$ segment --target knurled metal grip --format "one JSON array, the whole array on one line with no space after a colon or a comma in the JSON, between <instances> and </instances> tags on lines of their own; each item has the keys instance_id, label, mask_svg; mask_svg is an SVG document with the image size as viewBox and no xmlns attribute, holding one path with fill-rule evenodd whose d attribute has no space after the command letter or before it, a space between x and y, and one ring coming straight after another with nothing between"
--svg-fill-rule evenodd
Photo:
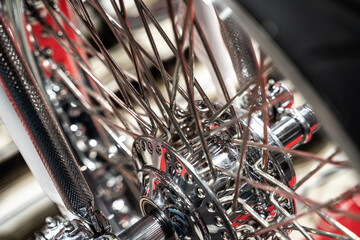
<instances>
[{"instance_id":1,"label":"knurled metal grip","mask_svg":"<svg viewBox=\"0 0 360 240\"><path fill-rule=\"evenodd\" d=\"M67 209L80 216L86 218L92 206L93 196L76 162L76 160L60 128L52 116L49 107L42 97L38 87L24 60L16 47L14 40L8 36L10 36L7 26L2 16L0 14L0 68L1 84L13 105L28 133L42 161L57 189Z\"/></svg>"},{"instance_id":2,"label":"knurled metal grip","mask_svg":"<svg viewBox=\"0 0 360 240\"><path fill-rule=\"evenodd\" d=\"M166 220L161 216L160 212L153 211L148 215L145 216L132 226L124 231L118 237L122 240L141 240L145 239L158 240L163 240L170 235L172 230Z\"/></svg>"}]
</instances>

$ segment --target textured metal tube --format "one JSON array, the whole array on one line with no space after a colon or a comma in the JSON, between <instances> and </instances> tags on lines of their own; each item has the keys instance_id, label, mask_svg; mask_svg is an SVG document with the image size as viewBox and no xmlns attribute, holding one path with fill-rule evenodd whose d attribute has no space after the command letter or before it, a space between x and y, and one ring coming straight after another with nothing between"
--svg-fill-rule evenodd
<instances>
[{"instance_id":1,"label":"textured metal tube","mask_svg":"<svg viewBox=\"0 0 360 240\"><path fill-rule=\"evenodd\" d=\"M76 159L67 143L63 134L60 128L52 116L49 108L42 96L40 91L27 66L19 51L15 46L14 40L10 36L9 31L2 16L0 14L0 52L1 56L0 67L0 81L8 97L12 103L22 123L25 127L30 138L63 201L68 210L81 217L88 218L89 209L92 207L93 197L77 164Z\"/></svg>"},{"instance_id":2,"label":"textured metal tube","mask_svg":"<svg viewBox=\"0 0 360 240\"><path fill-rule=\"evenodd\" d=\"M257 61L250 37L230 18L225 19L227 20L220 21L220 26L222 35L224 39L224 42L229 52L231 60L233 64L240 86L244 86L248 83L255 80L260 79L259 69Z\"/></svg>"},{"instance_id":3,"label":"textured metal tube","mask_svg":"<svg viewBox=\"0 0 360 240\"><path fill-rule=\"evenodd\" d=\"M145 216L131 227L127 229L118 236L122 240L142 240L146 239L153 240L162 240L166 238L169 234L170 230L166 228L166 223L159 213L153 211L149 215Z\"/></svg>"}]
</instances>

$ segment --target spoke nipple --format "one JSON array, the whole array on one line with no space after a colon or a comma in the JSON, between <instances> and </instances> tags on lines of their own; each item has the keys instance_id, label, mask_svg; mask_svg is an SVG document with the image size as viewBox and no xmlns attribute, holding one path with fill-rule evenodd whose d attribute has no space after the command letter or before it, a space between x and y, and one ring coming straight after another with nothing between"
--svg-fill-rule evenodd
<instances>
[{"instance_id":1,"label":"spoke nipple","mask_svg":"<svg viewBox=\"0 0 360 240\"><path fill-rule=\"evenodd\" d=\"M201 188L197 188L197 196L200 198L205 198L205 191Z\"/></svg>"},{"instance_id":2,"label":"spoke nipple","mask_svg":"<svg viewBox=\"0 0 360 240\"><path fill-rule=\"evenodd\" d=\"M161 156L162 152L162 150L160 146L156 146L156 154L157 152L158 156Z\"/></svg>"},{"instance_id":3,"label":"spoke nipple","mask_svg":"<svg viewBox=\"0 0 360 240\"><path fill-rule=\"evenodd\" d=\"M153 146L151 142L148 142L147 145L148 152L151 154L153 153Z\"/></svg>"},{"instance_id":4,"label":"spoke nipple","mask_svg":"<svg viewBox=\"0 0 360 240\"><path fill-rule=\"evenodd\" d=\"M209 202L206 204L206 205L209 212L215 212L215 205L213 203Z\"/></svg>"},{"instance_id":5,"label":"spoke nipple","mask_svg":"<svg viewBox=\"0 0 360 240\"><path fill-rule=\"evenodd\" d=\"M222 227L224 223L222 219L221 218L217 216L215 219L216 224L218 227Z\"/></svg>"},{"instance_id":6,"label":"spoke nipple","mask_svg":"<svg viewBox=\"0 0 360 240\"><path fill-rule=\"evenodd\" d=\"M185 180L186 180L188 184L194 184L194 178L191 174L187 173L185 173Z\"/></svg>"},{"instance_id":7,"label":"spoke nipple","mask_svg":"<svg viewBox=\"0 0 360 240\"><path fill-rule=\"evenodd\" d=\"M171 156L168 152L167 154L166 152L165 157L166 162L170 163L171 161Z\"/></svg>"},{"instance_id":8,"label":"spoke nipple","mask_svg":"<svg viewBox=\"0 0 360 240\"><path fill-rule=\"evenodd\" d=\"M138 140L136 140L135 145L136 150L139 152L140 152L141 148L140 150L140 145Z\"/></svg>"},{"instance_id":9,"label":"spoke nipple","mask_svg":"<svg viewBox=\"0 0 360 240\"><path fill-rule=\"evenodd\" d=\"M146 149L145 143L142 139L140 142L140 143L142 151L145 151Z\"/></svg>"},{"instance_id":10,"label":"spoke nipple","mask_svg":"<svg viewBox=\"0 0 360 240\"><path fill-rule=\"evenodd\" d=\"M180 173L184 170L183 169L182 165L178 162L176 164L176 170L179 174Z\"/></svg>"}]
</instances>

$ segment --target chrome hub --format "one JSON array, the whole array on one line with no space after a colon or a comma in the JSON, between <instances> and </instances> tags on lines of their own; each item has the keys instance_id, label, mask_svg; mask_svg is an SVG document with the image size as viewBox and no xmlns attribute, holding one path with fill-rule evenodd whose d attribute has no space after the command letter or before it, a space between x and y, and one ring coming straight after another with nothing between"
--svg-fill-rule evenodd
<instances>
[{"instance_id":1,"label":"chrome hub","mask_svg":"<svg viewBox=\"0 0 360 240\"><path fill-rule=\"evenodd\" d=\"M244 230L255 229L260 227L257 217L271 221L277 215L278 211L273 202L273 198L268 192L260 190L245 182L241 184L237 210L232 209L236 174L238 170L241 153L241 145L233 143L232 139L238 135L238 126L235 124L207 137L207 143L212 162L217 172L217 179L213 178L203 151L200 147L196 148L197 141L193 141L195 152L189 157L184 156L188 153L183 149L178 150L166 143L151 137L140 137L136 139L133 149L141 192L141 208L144 216L156 208L166 215L178 237L185 239L216 239L220 238L227 239L232 239L243 234ZM291 188L295 181L295 174L290 155L283 153L277 153L269 151L269 164L266 173ZM247 150L245 163L243 167L243 176L262 184L271 186L258 172L261 163L262 151L258 148L249 146ZM207 122L205 117L209 115L208 109L198 102L198 106L203 120L203 127L205 131L210 131L218 125L218 121L225 121L230 118L229 112L225 112L216 121ZM263 122L255 115L250 125L250 141L262 143ZM183 126L187 126L186 133L190 139L196 139L197 134L194 130L191 118L184 117ZM283 209L291 214L295 214L295 204L293 200L282 199L279 203ZM270 145L282 146L280 139L272 132L270 127L268 140ZM241 121L240 125L246 128L246 121ZM220 105L215 105L214 109L219 109Z\"/></svg>"},{"instance_id":2,"label":"chrome hub","mask_svg":"<svg viewBox=\"0 0 360 240\"><path fill-rule=\"evenodd\" d=\"M183 239L208 239L235 238L235 233L233 227L222 206L209 186L204 182L190 163L185 158L178 154L168 145L150 137L141 137L136 140L134 150L137 159L136 165L140 182L141 194L141 209L145 215L155 209L159 209L166 215L172 226L177 236ZM152 151L152 149L162 149L157 151Z\"/></svg>"}]
</instances>

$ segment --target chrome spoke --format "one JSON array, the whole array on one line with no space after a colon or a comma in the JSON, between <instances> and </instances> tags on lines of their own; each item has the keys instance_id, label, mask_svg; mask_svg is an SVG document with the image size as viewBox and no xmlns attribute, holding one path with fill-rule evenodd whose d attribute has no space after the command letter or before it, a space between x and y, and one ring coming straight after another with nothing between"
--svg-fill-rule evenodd
<instances>
[{"instance_id":1,"label":"chrome spoke","mask_svg":"<svg viewBox=\"0 0 360 240\"><path fill-rule=\"evenodd\" d=\"M201 146L206 160L210 169L213 179L211 180L215 181L217 177L217 174L214 168L209 151L208 146L203 134L204 130L197 107L195 106L194 91L194 86L193 84L194 80L193 71L194 47L192 26L189 34L190 48L190 63L191 61L190 69L190 73L188 70L184 54L183 48L180 44L180 40L177 33L176 29L175 18L174 12L172 4L170 0L168 0L167 3L168 10L170 17L175 38L176 44L178 48L178 54L180 57L180 63L183 74L187 88L189 99L188 104L189 104L192 116L193 116L195 125L200 137ZM193 11L192 1L189 1L187 6L189 11ZM190 25L193 26L193 18L188 20L191 21Z\"/></svg>"},{"instance_id":2,"label":"chrome spoke","mask_svg":"<svg viewBox=\"0 0 360 240\"><path fill-rule=\"evenodd\" d=\"M88 95L92 97L102 106L104 110L106 110L116 115L124 126L126 130L130 130L128 124L118 112L117 108L112 103L109 98L104 99L103 97L96 93L88 87L83 84L82 83L81 88L85 90ZM75 81L71 79L66 74L62 69L58 68L56 68L55 72L61 78L63 82L80 102L84 108L88 111L92 111L92 106L85 100L85 96L83 94L74 83Z\"/></svg>"},{"instance_id":3,"label":"chrome spoke","mask_svg":"<svg viewBox=\"0 0 360 240\"><path fill-rule=\"evenodd\" d=\"M351 167L351 164L346 160L337 160L327 159L320 156L312 153L299 150L289 149L284 148L270 145L266 145L261 143L253 142L248 142L248 145L256 147L265 148L268 150L286 153L290 154L294 156L302 157L309 160L315 160L320 162L332 164L332 165L340 167L347 168ZM244 141L240 139L234 139L233 142L241 145L245 142Z\"/></svg>"},{"instance_id":4,"label":"chrome spoke","mask_svg":"<svg viewBox=\"0 0 360 240\"><path fill-rule=\"evenodd\" d=\"M245 113L240 116L232 119L228 121L224 122L220 125L206 132L205 135L207 137L212 136L217 133L221 131L225 128L231 126L240 122L243 120L247 119L249 115L249 113ZM272 106L284 100L288 95L284 94L280 96L267 102L266 104L262 104L258 106L254 106L253 108L253 112L261 111L270 106ZM218 110L214 115L209 118L210 119L214 120L221 116L221 114L225 112L226 109L232 105L228 104L227 103L226 107L223 107ZM242 89L231 99L231 103L232 102L246 90ZM193 141L199 140L198 139L198 138L194 138ZM248 82L249 86L252 84Z\"/></svg>"},{"instance_id":5,"label":"chrome spoke","mask_svg":"<svg viewBox=\"0 0 360 240\"><path fill-rule=\"evenodd\" d=\"M122 70L116 63L110 54L102 43L94 29L90 26L94 24L88 24L89 19L85 19L81 17L81 13L77 10L76 12L77 12L84 24L87 28L93 39L99 48L101 49L102 53L109 63L114 69L127 88L127 92L128 92L133 95L133 99L137 101L142 107L157 124L165 134L168 132L162 122L148 105L145 100L141 98L141 96L130 82ZM81 1L78 5L82 6L82 9L85 9L85 7ZM87 10L82 10L85 11ZM119 78L114 78L117 79Z\"/></svg>"},{"instance_id":6,"label":"chrome spoke","mask_svg":"<svg viewBox=\"0 0 360 240\"><path fill-rule=\"evenodd\" d=\"M147 7L142 0L137 0L141 5L142 8L147 16L154 25L160 34L161 36L177 59L181 58L179 57L177 49L171 41L168 36L160 25L155 18L151 12ZM194 85L203 99L205 103L209 108L214 113L214 109L208 97L205 92L196 79L195 77L194 79ZM184 21L183 28L182 28L184 33L187 32L187 21ZM184 40L186 39L181 36L179 36L180 40L180 45L183 46ZM184 15L189 16L191 12L187 10L186 14ZM188 68L190 67L186 65ZM187 98L184 99L187 100Z\"/></svg>"},{"instance_id":7,"label":"chrome spoke","mask_svg":"<svg viewBox=\"0 0 360 240\"><path fill-rule=\"evenodd\" d=\"M81 39L82 43L80 44L76 44L78 43L76 42L73 43L78 45L75 46L82 48L82 50L86 50L86 51L94 56L98 57L102 62L105 62L105 60L102 55L98 52L88 40L82 33L75 25L75 24L68 19L59 8L58 5L54 4L50 4L51 8L60 16L62 20L66 22L66 23L79 38ZM49 8L48 11L51 11Z\"/></svg>"},{"instance_id":8,"label":"chrome spoke","mask_svg":"<svg viewBox=\"0 0 360 240\"><path fill-rule=\"evenodd\" d=\"M176 103L175 103L177 92L177 88L179 83L180 77L180 60L178 59L176 59L174 74L173 79L174 79L173 86L170 97L170 108L175 112L176 107Z\"/></svg>"},{"instance_id":9,"label":"chrome spoke","mask_svg":"<svg viewBox=\"0 0 360 240\"><path fill-rule=\"evenodd\" d=\"M253 84L254 84L253 82L249 82L238 91L234 96L219 109L207 120L212 121L213 121L219 118L223 113L229 109L236 99L240 96L246 91L247 91L249 87Z\"/></svg>"},{"instance_id":10,"label":"chrome spoke","mask_svg":"<svg viewBox=\"0 0 360 240\"><path fill-rule=\"evenodd\" d=\"M318 164L312 169L301 179L295 184L293 184L295 185L291 188L295 191L300 187L315 174L327 164L327 162L322 162ZM333 161L331 160L341 151L338 149L326 159L329 161Z\"/></svg>"},{"instance_id":11,"label":"chrome spoke","mask_svg":"<svg viewBox=\"0 0 360 240\"><path fill-rule=\"evenodd\" d=\"M303 229L309 233L315 234L321 236L327 237L340 240L350 240L353 239L345 236L344 236L336 234L321 230L307 227L305 226L301 226ZM296 230L295 227L290 227L290 229Z\"/></svg>"},{"instance_id":12,"label":"chrome spoke","mask_svg":"<svg viewBox=\"0 0 360 240\"><path fill-rule=\"evenodd\" d=\"M302 217L313 213L321 209L328 208L344 201L348 199L356 194L360 192L359 186L356 186L356 187L346 192L338 197L331 200L326 203L315 205L296 214L289 217L278 223L273 224L266 228L257 231L252 235L260 235L286 225L293 222L293 221L298 219Z\"/></svg>"},{"instance_id":13,"label":"chrome spoke","mask_svg":"<svg viewBox=\"0 0 360 240\"><path fill-rule=\"evenodd\" d=\"M89 67L85 61L82 61L83 60L80 53L78 52L76 48L76 44L70 40L67 34L63 34L65 30L64 29L63 27L54 15L50 9L54 9L57 13L61 12L58 7L54 4L50 5L46 2L44 4L51 17L55 22L56 26L60 29L62 33L61 36L65 36L66 41L70 46L72 50L71 54L69 55L75 55L75 59L81 60L83 63L87 67ZM44 24L43 26L47 28L47 30L51 32L53 37L57 40L58 43L63 46L64 50L65 50L70 53L70 49L66 47L62 41L61 41L59 33L54 30L51 26ZM126 123L118 113L117 109L114 106L112 102L107 99L110 104L113 108L113 113L115 113L122 122L127 129L128 129L127 123ZM77 33L80 31L75 28L75 27L69 20L64 17L66 23ZM83 95L81 95L81 99L78 100L82 101L83 106L85 106L85 101L87 101L88 97ZM95 85L92 85L93 88L99 90ZM78 34L82 40L84 37L80 34ZM83 84L81 84L83 89L87 87ZM102 137L103 141L107 141L105 137ZM88 103L87 110L89 110L90 106ZM103 97L108 98L107 96L103 94ZM94 50L91 46L89 50ZM72 88L73 92L76 87ZM80 94L76 95L80 98ZM66 83L69 84L70 80ZM85 43L89 43L86 40ZM102 91L99 92L102 94ZM99 56L98 53L97 56ZM100 129L97 130L100 131Z\"/></svg>"},{"instance_id":14,"label":"chrome spoke","mask_svg":"<svg viewBox=\"0 0 360 240\"><path fill-rule=\"evenodd\" d=\"M245 160L247 155L248 145L250 137L250 126L252 119L252 115L254 111L254 110L251 106L248 116L245 131L243 137L243 144L241 145L240 156L240 162L235 180L235 190L232 205L232 209L234 213L238 208L238 202L240 191L240 186L242 181L242 177L244 168Z\"/></svg>"},{"instance_id":15,"label":"chrome spoke","mask_svg":"<svg viewBox=\"0 0 360 240\"><path fill-rule=\"evenodd\" d=\"M357 222L360 222L360 218L359 214L346 211L347 210L342 210L335 207L331 207L333 208L329 209L330 212L334 212L338 214L341 214L341 216L352 219Z\"/></svg>"},{"instance_id":16,"label":"chrome spoke","mask_svg":"<svg viewBox=\"0 0 360 240\"><path fill-rule=\"evenodd\" d=\"M152 34L146 19L144 15L143 10L139 2L140 1L135 1L138 11L143 23L147 36L150 42L151 46L156 58L157 62L157 66L159 66L160 72L167 91L168 97L169 99L170 97L170 88L169 84L168 75L163 64L163 62L161 58L156 45Z\"/></svg>"},{"instance_id":17,"label":"chrome spoke","mask_svg":"<svg viewBox=\"0 0 360 240\"><path fill-rule=\"evenodd\" d=\"M212 67L215 72L217 79L218 83L220 84L223 95L225 98L226 102L230 102L230 97L224 80L221 73L219 68L216 62L216 60L212 52L208 42L204 33L195 15L194 20L195 27L200 37L202 43L205 49L209 59L212 65ZM236 112L233 106L230 109L233 116L236 117ZM239 123L238 125L239 129L241 134L242 133L242 129Z\"/></svg>"},{"instance_id":18,"label":"chrome spoke","mask_svg":"<svg viewBox=\"0 0 360 240\"><path fill-rule=\"evenodd\" d=\"M145 95L144 86L143 82L140 68L138 64L137 58L133 51L132 46L130 46L131 52L126 46L126 45L123 40L123 36L119 35L118 28L116 28L113 24L114 20L111 18L109 16L102 8L99 2L97 1L89 1L94 8L98 10L98 12L102 15L108 26L109 26L117 40L123 47L123 48L126 52L130 60L131 59L132 59L136 70L137 78L137 82L139 83L140 89L140 93L142 97L148 105L147 97ZM122 84L116 79L118 79L115 72L112 71L114 71L110 66L109 70L110 69L124 98L124 99L128 99L129 98L125 90L123 90ZM116 8L115 10L118 15L119 19L121 17ZM127 29L127 26L122 29L125 33L124 29ZM116 69L120 67L115 64L112 65L116 65ZM106 48L102 48L104 52L105 50L106 52ZM126 12L125 14L124 12L125 16L126 18ZM110 54L107 55L111 56ZM126 103L130 104L129 102Z\"/></svg>"},{"instance_id":19,"label":"chrome spoke","mask_svg":"<svg viewBox=\"0 0 360 240\"><path fill-rule=\"evenodd\" d=\"M206 136L210 136L219 132L222 131L223 128L231 126L235 124L237 124L242 120L248 118L249 114L250 113L245 113L238 117L233 117L231 120L221 124L221 125L212 129L206 133ZM253 112L261 111L282 101L288 97L288 95L286 94L282 94L281 96L277 97L276 98L266 102L265 104L261 104L257 106L253 106L252 108ZM221 113L223 113L227 108L231 106L229 104L225 106L227 107L220 108L220 109L215 115L211 117L211 119L215 119L221 116L220 112ZM243 91L246 89L242 89L229 101L233 102L238 96L240 96ZM247 84L251 85L251 82Z\"/></svg>"},{"instance_id":20,"label":"chrome spoke","mask_svg":"<svg viewBox=\"0 0 360 240\"><path fill-rule=\"evenodd\" d=\"M153 89L154 91L153 96L155 100L158 99L158 101L156 101L158 104L160 110L165 110L166 114L163 113L164 118L166 119L168 118L172 125L176 130L177 132L189 151L190 152L192 152L192 149L188 141L179 125L177 121L172 114L171 111L166 103L167 103L155 81L150 71L140 53L131 34L127 28L123 28L128 35L128 39L130 43L135 48L133 48L136 53L138 58L139 58L140 62L144 68L143 70L144 70L146 77L145 79L147 84L149 85L149 89ZM120 18L119 20L120 22L123 26L125 25L124 21Z\"/></svg>"},{"instance_id":21,"label":"chrome spoke","mask_svg":"<svg viewBox=\"0 0 360 240\"><path fill-rule=\"evenodd\" d=\"M137 60L139 60L145 74L145 77L149 80L145 81L148 86L148 89L157 88L155 81L148 67L139 52L138 45L135 40L132 36L129 26L120 15L118 19L128 39L132 52L133 50L132 57L133 61L134 59L134 64L136 68L139 79L138 81L140 85L140 89L143 93L143 88L144 88L142 83L145 78L142 78L140 72L142 72L139 65ZM110 15L105 12L102 8L100 4L97 0L94 0L94 3L92 4L107 21L108 25L113 29L113 32L117 32L112 23L115 21L111 21ZM165 113L163 108L167 108L162 103L161 99L158 94L159 90L158 89L157 93L150 92L158 107L161 112L164 119L167 119L167 114ZM146 96L142 96L144 97L144 101L148 103Z\"/></svg>"},{"instance_id":22,"label":"chrome spoke","mask_svg":"<svg viewBox=\"0 0 360 240\"><path fill-rule=\"evenodd\" d=\"M138 58L135 53L132 45L130 45L131 55L132 61L134 65L135 71L136 71L137 81L139 84L140 93L143 99L145 100L148 105L149 103L148 98L145 89L142 71L141 71ZM127 27L130 32L130 27L127 15L126 9L125 9L123 1L119 1L120 6L121 10L119 9L117 4L116 4L115 0L111 0L112 5L115 11L118 18L119 19L123 17L127 24ZM153 119L150 119L152 123L153 127L151 134L155 136L158 129L156 124Z\"/></svg>"},{"instance_id":23,"label":"chrome spoke","mask_svg":"<svg viewBox=\"0 0 360 240\"><path fill-rule=\"evenodd\" d=\"M126 105L110 90L99 81L96 77L92 75L94 77L90 78L93 79L96 84L104 91L115 101L125 110L137 121L141 124L147 129L150 130L151 126L146 123L137 113L126 107ZM75 86L73 87L69 84L72 84L72 80L71 80L67 77L65 73L64 73L60 70L56 71L61 77L67 85L79 99L83 99L82 93L79 91L74 90L77 89ZM91 106L87 103L83 101L82 101L84 108L90 110ZM84 86L85 89L89 89L88 87Z\"/></svg>"},{"instance_id":24,"label":"chrome spoke","mask_svg":"<svg viewBox=\"0 0 360 240\"><path fill-rule=\"evenodd\" d=\"M305 215L316 212L320 216L325 220L345 234L352 237L352 238L357 239L356 235L338 222L334 219L325 214L321 209L326 208L330 208L335 205L351 197L360 192L360 186L358 185L352 189L343 194L338 197L334 198L323 204L315 204L309 200L303 203L309 206L306 210L302 212L287 218L283 221L258 231L257 231L255 235L260 235L267 232L292 222L296 219ZM256 164L255 168L257 173L258 173L268 181L274 184L284 190L289 192L293 192L292 190L271 176L264 173Z\"/></svg>"},{"instance_id":25,"label":"chrome spoke","mask_svg":"<svg viewBox=\"0 0 360 240\"><path fill-rule=\"evenodd\" d=\"M206 38L206 36L197 19L195 15L195 17L194 21L195 27L199 35L203 45L210 60L212 65L212 67L215 72L217 77L217 81L218 81L221 87L221 89L226 101L228 102L230 99L230 98L226 85L219 68L215 58L212 52L208 42Z\"/></svg>"},{"instance_id":26,"label":"chrome spoke","mask_svg":"<svg viewBox=\"0 0 360 240\"><path fill-rule=\"evenodd\" d=\"M79 56L81 56L73 42L72 42L70 38L67 34L63 34L66 32L62 25L51 10L50 4L48 1L42 0L42 2L48 11L52 19L55 23L56 25L59 29L62 34L62 38L63 36L67 41L70 47L72 52L79 58L82 58Z\"/></svg>"},{"instance_id":27,"label":"chrome spoke","mask_svg":"<svg viewBox=\"0 0 360 240\"><path fill-rule=\"evenodd\" d=\"M325 213L319 210L317 210L316 213L328 223L332 226L334 227L350 238L359 240L360 239L357 235L342 224L338 221L325 214Z\"/></svg>"},{"instance_id":28,"label":"chrome spoke","mask_svg":"<svg viewBox=\"0 0 360 240\"><path fill-rule=\"evenodd\" d=\"M287 212L287 210L282 207L275 198L274 195L274 193L273 192L270 196L270 200L274 205L284 216L289 217L291 216L291 214ZM295 229L297 229L305 238L309 240L313 240L313 239L306 231L297 221L293 221L292 224L294 225Z\"/></svg>"},{"instance_id":29,"label":"chrome spoke","mask_svg":"<svg viewBox=\"0 0 360 240\"><path fill-rule=\"evenodd\" d=\"M215 211L219 217L222 213L230 230L239 235L259 240L268 238L291 239L290 229L296 231L308 240L316 239L315 234L342 240L359 239L336 215L360 222L360 214L343 209L341 205L360 193L359 185L337 196L322 202L302 191L327 168L352 173L350 161L340 158L340 149L336 149L331 155L294 149L299 145L306 143L320 123L305 115L295 116L294 111L307 110L308 105L291 108L293 93L286 86L277 93L275 88L287 81L261 48L257 49L257 42L240 30L231 32L231 27L236 27L225 15L229 13L213 8L218 24L212 32L214 26L205 22L209 16L202 16L203 12L196 12L197 0L174 1L165 0L160 18L146 0L134 0L131 6L124 0L111 0L107 3L101 0L68 0L74 12L73 17L62 11L57 2L41 0L41 8L50 17L42 18L32 4L42 30L55 40L71 64L58 63L40 46L33 52L39 53L39 60L49 60L51 67L50 82L64 86L79 107L92 120L105 147L112 145L136 162L136 171L148 171L147 197L140 190L136 193L156 204L157 194L175 195L195 209L203 206L194 207L192 196L186 196L183 191L193 187L197 198L206 198L208 217ZM146 182L139 173L139 180L118 160L97 149L102 161L111 164L120 163L118 171L132 182L140 185ZM334 233L308 226L298 219L309 215L314 216L332 227ZM106 26L117 47L108 47L96 22L98 17ZM302 165L297 169L297 159L292 162L292 157L298 157L305 161L312 161L312 168L303 173ZM203 65L207 68L204 72L214 77L213 82L200 78ZM104 67L112 82L106 86L101 80ZM295 127L282 136L283 122ZM225 48L214 49L213 42L220 39ZM287 133L292 134L293 145L287 144ZM249 55L241 51L241 47L254 51ZM249 73L242 72L247 67L246 63L250 64ZM177 193L165 192L164 188L173 189ZM101 64L102 70L97 72L96 63ZM217 38L217 29L223 38ZM239 38L232 44L230 38ZM219 228L225 228L224 220ZM221 210L213 209L211 203ZM172 33L166 32L169 25ZM110 90L110 86L115 86L116 90ZM158 155L155 160L154 148ZM206 217L198 222L207 221ZM237 47L239 52L232 52Z\"/></svg>"},{"instance_id":30,"label":"chrome spoke","mask_svg":"<svg viewBox=\"0 0 360 240\"><path fill-rule=\"evenodd\" d=\"M263 143L266 145L268 145L268 141L269 136L268 132L269 124L269 109L270 108L266 107L265 108L262 112L263 132ZM266 79L261 76L259 78L261 92L262 104L265 105L266 105L268 97L267 96L266 83ZM267 149L263 149L262 154L262 167L265 172L266 172L268 168L269 158L269 153Z\"/></svg>"}]
</instances>

